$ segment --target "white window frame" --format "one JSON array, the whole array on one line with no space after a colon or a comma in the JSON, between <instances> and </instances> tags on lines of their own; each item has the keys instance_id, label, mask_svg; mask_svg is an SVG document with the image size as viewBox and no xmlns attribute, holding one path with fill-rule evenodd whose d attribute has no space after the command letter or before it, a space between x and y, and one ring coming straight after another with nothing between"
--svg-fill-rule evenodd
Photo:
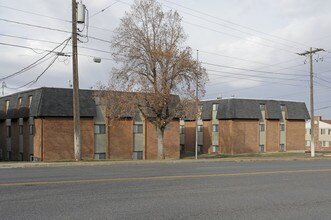
<instances>
[{"instance_id":1,"label":"white window frame","mask_svg":"<svg viewBox=\"0 0 331 220\"><path fill-rule=\"evenodd\" d=\"M106 128L105 124L95 124L94 127L94 134L105 134L106 132Z\"/></svg>"}]
</instances>

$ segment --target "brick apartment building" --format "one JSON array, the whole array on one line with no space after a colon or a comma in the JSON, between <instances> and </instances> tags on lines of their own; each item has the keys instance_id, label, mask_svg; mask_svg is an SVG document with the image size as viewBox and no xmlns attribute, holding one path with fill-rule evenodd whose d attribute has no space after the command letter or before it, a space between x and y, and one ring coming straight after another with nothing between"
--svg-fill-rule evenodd
<instances>
[{"instance_id":1,"label":"brick apartment building","mask_svg":"<svg viewBox=\"0 0 331 220\"><path fill-rule=\"evenodd\" d=\"M54 88L40 88L14 94L0 98L0 160L24 160L26 161L34 159L43 161L60 160L69 160L74 159L73 126L72 93L72 89ZM157 159L157 146L156 129L148 120L143 118L140 114L128 115L118 120L111 120L105 113L105 109L93 95L94 91L90 90L80 90L80 100L82 159ZM179 158L179 120L175 119L168 126L165 132L165 154L166 158Z\"/></svg>"},{"instance_id":2,"label":"brick apartment building","mask_svg":"<svg viewBox=\"0 0 331 220\"><path fill-rule=\"evenodd\" d=\"M268 100L234 99L223 99L206 101L202 101L201 106L201 115L198 121L198 151L202 153L216 153L227 154L250 153L267 152L290 151L305 151L305 123L309 116L305 103L299 102ZM181 151L189 151L193 152L195 150L196 124L195 120L181 120L180 125L180 137Z\"/></svg>"},{"instance_id":3,"label":"brick apartment building","mask_svg":"<svg viewBox=\"0 0 331 220\"><path fill-rule=\"evenodd\" d=\"M330 152L331 132L331 120L322 120L322 116L315 116L314 119L314 137L315 149L316 151L325 152L327 151ZM306 142L306 149L310 151L311 143L311 124L310 120L306 122L306 134L305 138Z\"/></svg>"}]
</instances>

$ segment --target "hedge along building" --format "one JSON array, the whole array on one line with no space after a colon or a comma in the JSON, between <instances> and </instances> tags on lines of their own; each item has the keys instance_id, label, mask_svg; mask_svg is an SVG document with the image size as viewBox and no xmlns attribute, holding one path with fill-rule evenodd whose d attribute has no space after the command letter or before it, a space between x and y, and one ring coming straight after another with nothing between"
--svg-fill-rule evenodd
<instances>
[{"instance_id":1,"label":"hedge along building","mask_svg":"<svg viewBox=\"0 0 331 220\"><path fill-rule=\"evenodd\" d=\"M198 151L205 153L210 152L227 154L250 153L305 150L305 121L310 118L305 103L301 102L266 100L240 99L226 99L203 101L201 103L201 115L198 123ZM195 147L195 132L196 124L194 120L182 120L180 129L181 133L181 149L187 151L194 151Z\"/></svg>"},{"instance_id":2,"label":"hedge along building","mask_svg":"<svg viewBox=\"0 0 331 220\"><path fill-rule=\"evenodd\" d=\"M28 160L35 159L44 161L57 160L67 160L74 159L73 126L72 95L72 89L54 88L41 88L18 93L0 98L0 160ZM94 91L90 90L80 90L80 103L82 155L82 159L156 159L156 144L155 128L146 120L139 115L129 115L116 121L110 120L105 113L105 109L94 97ZM179 120L174 120L166 131L165 136L166 158L179 158L179 137L171 139L169 137L174 136L179 133Z\"/></svg>"}]
</instances>

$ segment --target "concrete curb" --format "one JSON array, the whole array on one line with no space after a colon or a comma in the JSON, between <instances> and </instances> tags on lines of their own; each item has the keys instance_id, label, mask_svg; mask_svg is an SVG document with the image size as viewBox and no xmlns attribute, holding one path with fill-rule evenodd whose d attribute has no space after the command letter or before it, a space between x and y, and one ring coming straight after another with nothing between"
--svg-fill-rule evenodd
<instances>
[{"instance_id":1,"label":"concrete curb","mask_svg":"<svg viewBox=\"0 0 331 220\"><path fill-rule=\"evenodd\" d=\"M91 161L69 162L18 162L12 163L8 162L0 163L0 169L21 168L47 167L61 167L82 166L99 166L122 165L130 165L155 164L162 164L185 163L204 163L227 162L247 162L270 161L301 161L324 160L330 160L331 158L329 157L304 158L296 157L279 158L275 157L262 158L256 157L252 158L251 156L247 158L221 158L199 159L198 160L192 159L169 160L159 161L155 160L137 161L127 160L129 161L96 161L98 162Z\"/></svg>"}]
</instances>

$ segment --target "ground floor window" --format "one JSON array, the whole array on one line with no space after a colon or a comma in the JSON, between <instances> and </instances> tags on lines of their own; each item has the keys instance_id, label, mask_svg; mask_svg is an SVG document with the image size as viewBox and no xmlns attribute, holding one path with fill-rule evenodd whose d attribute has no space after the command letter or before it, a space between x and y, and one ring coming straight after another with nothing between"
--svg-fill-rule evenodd
<instances>
[{"instance_id":1,"label":"ground floor window","mask_svg":"<svg viewBox=\"0 0 331 220\"><path fill-rule=\"evenodd\" d=\"M322 147L327 147L328 149L329 145L329 141L322 141Z\"/></svg>"},{"instance_id":2,"label":"ground floor window","mask_svg":"<svg viewBox=\"0 0 331 220\"><path fill-rule=\"evenodd\" d=\"M263 153L264 151L265 153L265 145L259 145L259 151Z\"/></svg>"},{"instance_id":3,"label":"ground floor window","mask_svg":"<svg viewBox=\"0 0 331 220\"><path fill-rule=\"evenodd\" d=\"M285 145L284 144L280 144L279 149L282 153L283 152L285 151Z\"/></svg>"},{"instance_id":4,"label":"ground floor window","mask_svg":"<svg viewBox=\"0 0 331 220\"><path fill-rule=\"evenodd\" d=\"M106 153L95 153L94 158L97 160L102 160L106 159Z\"/></svg>"},{"instance_id":5,"label":"ground floor window","mask_svg":"<svg viewBox=\"0 0 331 220\"><path fill-rule=\"evenodd\" d=\"M203 151L203 145L198 145L197 151L199 152L197 153L202 153Z\"/></svg>"},{"instance_id":6,"label":"ground floor window","mask_svg":"<svg viewBox=\"0 0 331 220\"><path fill-rule=\"evenodd\" d=\"M306 141L306 147L310 147L311 145L311 141Z\"/></svg>"},{"instance_id":7,"label":"ground floor window","mask_svg":"<svg viewBox=\"0 0 331 220\"><path fill-rule=\"evenodd\" d=\"M143 158L143 151L133 151L133 160L142 160Z\"/></svg>"},{"instance_id":8,"label":"ground floor window","mask_svg":"<svg viewBox=\"0 0 331 220\"><path fill-rule=\"evenodd\" d=\"M185 152L185 146L186 145L182 144L180 146L180 152L183 153Z\"/></svg>"},{"instance_id":9,"label":"ground floor window","mask_svg":"<svg viewBox=\"0 0 331 220\"><path fill-rule=\"evenodd\" d=\"M217 145L213 145L212 148L212 152L214 153L218 153L219 149L219 146Z\"/></svg>"}]
</instances>

